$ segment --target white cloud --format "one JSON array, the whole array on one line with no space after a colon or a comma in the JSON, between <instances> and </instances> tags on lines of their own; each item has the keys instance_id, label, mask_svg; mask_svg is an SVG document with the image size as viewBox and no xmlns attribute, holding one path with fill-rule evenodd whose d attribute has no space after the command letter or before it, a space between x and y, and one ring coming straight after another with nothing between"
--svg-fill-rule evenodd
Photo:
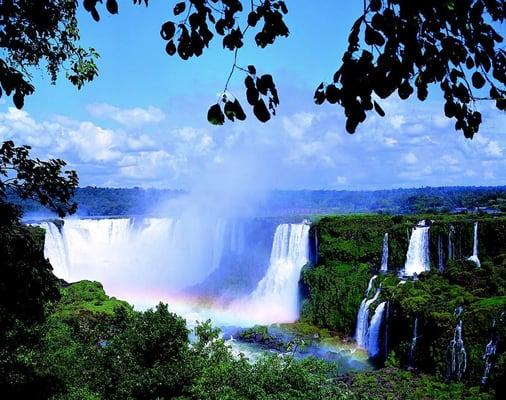
<instances>
[{"instance_id":1,"label":"white cloud","mask_svg":"<svg viewBox=\"0 0 506 400\"><path fill-rule=\"evenodd\" d=\"M402 160L407 164L413 165L411 164L416 164L418 160L417 156L412 152L410 152L402 156Z\"/></svg>"},{"instance_id":2,"label":"white cloud","mask_svg":"<svg viewBox=\"0 0 506 400\"><path fill-rule=\"evenodd\" d=\"M98 118L107 118L115 121L127 127L140 127L147 124L162 122L165 118L165 115L162 110L152 106L145 108L135 107L137 108L123 109L104 103L98 103L96 104L90 104L87 108L92 116Z\"/></svg>"},{"instance_id":3,"label":"white cloud","mask_svg":"<svg viewBox=\"0 0 506 400\"><path fill-rule=\"evenodd\" d=\"M295 139L301 139L303 136L305 131L310 128L312 124L316 117L314 114L306 112L299 112L290 117L283 116L282 120L283 126L288 135Z\"/></svg>"},{"instance_id":4,"label":"white cloud","mask_svg":"<svg viewBox=\"0 0 506 400\"><path fill-rule=\"evenodd\" d=\"M499 144L498 142L494 141L489 141L485 148L485 153L490 156L495 157L501 157L503 154L503 149Z\"/></svg>"}]
</instances>

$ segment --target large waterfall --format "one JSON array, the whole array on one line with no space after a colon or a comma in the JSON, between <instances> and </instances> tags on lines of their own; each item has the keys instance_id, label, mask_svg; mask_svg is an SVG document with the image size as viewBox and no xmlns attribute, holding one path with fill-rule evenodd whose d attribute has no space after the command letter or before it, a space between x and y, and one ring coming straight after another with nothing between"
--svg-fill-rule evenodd
<instances>
[{"instance_id":1,"label":"large waterfall","mask_svg":"<svg viewBox=\"0 0 506 400\"><path fill-rule=\"evenodd\" d=\"M405 276L412 276L430 270L429 255L429 226L426 226L426 221L420 221L413 229L410 238L404 272Z\"/></svg>"},{"instance_id":2,"label":"large waterfall","mask_svg":"<svg viewBox=\"0 0 506 400\"><path fill-rule=\"evenodd\" d=\"M388 233L385 233L383 241L382 254L382 258L380 271L383 272L387 272L388 270L388 259L389 255L388 248Z\"/></svg>"},{"instance_id":3,"label":"large waterfall","mask_svg":"<svg viewBox=\"0 0 506 400\"><path fill-rule=\"evenodd\" d=\"M473 239L473 252L472 256L467 259L472 262L476 263L477 267L480 267L481 265L480 261L478 257L478 222L474 222Z\"/></svg>"},{"instance_id":4,"label":"large waterfall","mask_svg":"<svg viewBox=\"0 0 506 400\"><path fill-rule=\"evenodd\" d=\"M243 323L291 322L297 319L299 310L298 285L301 268L309 261L309 223L291 224L282 224L277 227L273 236L267 236L275 230L271 222L262 221L248 222L228 221L223 219L205 220L183 218L150 218L66 219L60 229L54 222L45 222L38 224L46 230L45 254L53 266L55 275L70 282L85 279L96 280L102 283L109 294L123 298L141 307L149 306L161 301L169 302L181 314L202 319L209 317L232 324L239 320ZM200 294L204 296L207 305L213 309L212 314L205 314L195 307L188 311L190 303L201 305ZM224 285L228 285L226 290L236 292L226 300L220 298ZM265 243L271 248L269 262L267 250L258 243ZM212 283L214 289L207 290ZM265 253L265 259L258 253Z\"/></svg>"},{"instance_id":5,"label":"large waterfall","mask_svg":"<svg viewBox=\"0 0 506 400\"><path fill-rule=\"evenodd\" d=\"M283 224L278 226L274 236L269 268L257 287L251 295L251 302L260 312L263 316L264 322L294 322L299 316L299 295L298 286L301 269L309 260L309 248L308 244L309 224L303 223L301 224Z\"/></svg>"}]
</instances>

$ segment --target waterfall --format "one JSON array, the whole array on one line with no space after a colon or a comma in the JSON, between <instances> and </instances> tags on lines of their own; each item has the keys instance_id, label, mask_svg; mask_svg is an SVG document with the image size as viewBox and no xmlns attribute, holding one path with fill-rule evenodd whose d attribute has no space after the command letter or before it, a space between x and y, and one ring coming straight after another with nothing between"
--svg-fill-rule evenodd
<instances>
[{"instance_id":1,"label":"waterfall","mask_svg":"<svg viewBox=\"0 0 506 400\"><path fill-rule=\"evenodd\" d=\"M170 290L182 288L199 282L220 265L225 247L226 220L218 219L202 221L196 218L175 219L169 218L126 218L80 219L69 218L65 220L60 232L54 222L45 222L39 225L46 229L45 255L50 261L57 277L70 281L85 279L101 281L106 289L117 295L122 295L143 289Z\"/></svg>"},{"instance_id":2,"label":"waterfall","mask_svg":"<svg viewBox=\"0 0 506 400\"><path fill-rule=\"evenodd\" d=\"M374 275L370 280L367 287L365 295L366 297L367 298L372 288L372 286L374 281L378 276L379 275Z\"/></svg>"},{"instance_id":3,"label":"waterfall","mask_svg":"<svg viewBox=\"0 0 506 400\"><path fill-rule=\"evenodd\" d=\"M301 268L309 262L309 224L305 222L298 224L282 224L277 227L274 236L269 266L265 275L250 296L250 302L257 308L263 308L264 322L293 322L299 317L299 292L298 287Z\"/></svg>"},{"instance_id":4,"label":"waterfall","mask_svg":"<svg viewBox=\"0 0 506 400\"><path fill-rule=\"evenodd\" d=\"M487 383L493 363L494 363L497 350L497 346L498 342L497 338L492 338L486 346L484 356L483 354L484 366L484 371L481 380L481 384L484 385Z\"/></svg>"},{"instance_id":5,"label":"waterfall","mask_svg":"<svg viewBox=\"0 0 506 400\"><path fill-rule=\"evenodd\" d=\"M481 385L486 385L488 381L490 374L492 368L496 360L497 348L499 340L498 332L496 328L496 322L494 318L492 325L492 329L490 341L487 343L483 357L484 363L484 369L481 380Z\"/></svg>"},{"instance_id":6,"label":"waterfall","mask_svg":"<svg viewBox=\"0 0 506 400\"><path fill-rule=\"evenodd\" d=\"M374 295L371 299L367 299L372 288L373 283L377 276L378 275L374 275L370 280L366 292L365 297L362 301L357 315L357 322L355 334L355 339L358 346L367 349L369 325L369 309L370 305L376 301L380 293L380 288L377 289Z\"/></svg>"},{"instance_id":7,"label":"waterfall","mask_svg":"<svg viewBox=\"0 0 506 400\"><path fill-rule=\"evenodd\" d=\"M389 256L388 247L388 233L385 233L383 240L382 258L380 271L383 272L387 272L388 270L388 254Z\"/></svg>"},{"instance_id":8,"label":"waterfall","mask_svg":"<svg viewBox=\"0 0 506 400\"><path fill-rule=\"evenodd\" d=\"M62 233L55 223L51 222L44 222L38 225L46 231L46 236L44 244L44 256L49 259L53 268L53 273L58 277L65 280L69 280L69 274L66 245Z\"/></svg>"},{"instance_id":9,"label":"waterfall","mask_svg":"<svg viewBox=\"0 0 506 400\"><path fill-rule=\"evenodd\" d=\"M452 239L455 232L453 225L450 225L448 235L448 260L453 260L454 258L453 244Z\"/></svg>"},{"instance_id":10,"label":"waterfall","mask_svg":"<svg viewBox=\"0 0 506 400\"><path fill-rule=\"evenodd\" d=\"M418 338L418 317L415 317L413 325L413 333L410 347L408 363L408 367L410 368L414 368L415 364L415 354L416 346Z\"/></svg>"},{"instance_id":11,"label":"waterfall","mask_svg":"<svg viewBox=\"0 0 506 400\"><path fill-rule=\"evenodd\" d=\"M468 258L468 260L473 262L477 265L478 269L481 265L481 264L478 257L478 222L474 223L473 244L473 252L472 256Z\"/></svg>"},{"instance_id":12,"label":"waterfall","mask_svg":"<svg viewBox=\"0 0 506 400\"><path fill-rule=\"evenodd\" d=\"M449 355L448 373L450 377L460 380L462 376L466 370L467 364L467 355L462 337L462 320L459 320L455 328L453 338L450 342L448 347Z\"/></svg>"},{"instance_id":13,"label":"waterfall","mask_svg":"<svg viewBox=\"0 0 506 400\"><path fill-rule=\"evenodd\" d=\"M406 262L404 272L405 276L411 276L430 270L429 257L429 227L425 225L425 221L421 221L413 228L409 243Z\"/></svg>"},{"instance_id":14,"label":"waterfall","mask_svg":"<svg viewBox=\"0 0 506 400\"><path fill-rule=\"evenodd\" d=\"M370 356L374 357L378 356L380 351L379 340L379 336L380 328L382 323L385 306L386 302L381 302L376 308L372 318L370 324L368 331L368 335L367 350Z\"/></svg>"},{"instance_id":15,"label":"waterfall","mask_svg":"<svg viewBox=\"0 0 506 400\"><path fill-rule=\"evenodd\" d=\"M438 268L439 272L443 272L444 270L444 263L443 246L442 239L441 235L438 235Z\"/></svg>"}]
</instances>

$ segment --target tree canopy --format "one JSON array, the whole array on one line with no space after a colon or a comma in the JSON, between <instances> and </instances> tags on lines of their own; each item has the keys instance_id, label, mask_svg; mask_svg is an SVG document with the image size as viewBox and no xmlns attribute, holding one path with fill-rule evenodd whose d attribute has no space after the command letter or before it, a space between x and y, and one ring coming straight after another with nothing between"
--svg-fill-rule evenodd
<instances>
[{"instance_id":1,"label":"tree canopy","mask_svg":"<svg viewBox=\"0 0 506 400\"><path fill-rule=\"evenodd\" d=\"M475 104L479 100L493 101L498 110L504 111L506 106L506 52L500 45L504 39L495 28L503 24L506 13L506 2L501 0L431 0L420 2L406 0L364 0L362 13L351 27L347 48L338 67L330 81L320 83L314 94L315 104L337 104L345 110L347 132L354 133L358 125L366 120L369 111L374 110L380 117L385 115L380 102L396 93L403 101L415 94L421 102L428 98L430 85L438 86L444 97L444 114L455 121L455 128L471 139L478 130L483 119ZM253 65L241 66L236 63L238 50L243 47L248 34L261 49L272 44L280 37L289 37L289 29L284 20L289 8L283 0L267 0L258 2L235 0L174 0L173 17L161 26L160 35L166 42L166 51L169 56L178 56L184 60L203 55L212 40L221 37L223 48L235 53L234 61L219 102L208 109L209 123L220 125L229 120L243 120L247 117L239 100L228 92L229 81L236 71L244 72L246 98L256 118L262 122L268 121L276 112L280 99L272 74L262 73ZM24 96L33 92L29 68L45 64L53 82L61 68L68 69L67 76L78 88L98 75L94 60L99 56L93 49L85 50L79 46L79 33L76 12L79 0L43 0L35 2L7 0L0 5L0 46L3 50L0 62L0 82L7 96L13 93L14 104L21 109ZM104 8L111 14L118 14L118 1L82 0L83 6L97 23ZM148 0L133 0L133 4L149 6Z\"/></svg>"}]
</instances>

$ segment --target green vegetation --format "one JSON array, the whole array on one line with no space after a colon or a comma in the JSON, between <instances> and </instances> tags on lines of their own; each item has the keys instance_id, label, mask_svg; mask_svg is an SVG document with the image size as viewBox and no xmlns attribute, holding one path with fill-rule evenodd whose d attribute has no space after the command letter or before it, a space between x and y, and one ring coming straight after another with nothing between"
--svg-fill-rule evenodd
<instances>
[{"instance_id":1,"label":"green vegetation","mask_svg":"<svg viewBox=\"0 0 506 400\"><path fill-rule=\"evenodd\" d=\"M128 313L133 311L132 307L126 302L113 297L111 298L106 295L100 282L93 282L84 280L71 284L61 289L61 297L56 311L57 315L63 318L70 317L78 313L83 312L94 314L102 314L108 316L112 316L117 308L124 308Z\"/></svg>"},{"instance_id":2,"label":"green vegetation","mask_svg":"<svg viewBox=\"0 0 506 400\"><path fill-rule=\"evenodd\" d=\"M413 214L442 213L452 212L459 213L498 213L506 211L506 186L498 187L427 187L415 189L400 189L369 191L339 191L327 190L273 191L266 198L259 210L265 215L297 215L353 213ZM166 190L131 188L111 188L83 187L76 190L73 200L79 204L78 213L83 216L128 215L136 215L149 213L162 201L183 196L187 193L181 190ZM11 193L8 201L23 207L25 212L41 213L45 211L36 201L22 201ZM444 213L437 217L448 218Z\"/></svg>"},{"instance_id":3,"label":"green vegetation","mask_svg":"<svg viewBox=\"0 0 506 400\"><path fill-rule=\"evenodd\" d=\"M357 311L369 279L380 267L383 233L389 232L389 274L380 276L375 280L373 290L381 285L381 294L376 304L382 301L389 301L388 341L387 345L391 353L395 354L395 365L414 368L430 375L416 375L413 379L404 371L377 372L366 375L356 374L351 390L360 395L360 385L368 380L377 382L377 391L371 389L371 398L481 398L475 392L468 392L468 385L479 385L484 371L483 354L492 334L500 338L499 351L493 359L493 367L487 384L498 390L505 379L506 354L503 345L506 335L506 320L503 315L506 310L506 217L455 215L418 215L401 217L354 215L347 216L323 217L311 227L318 236L319 246L319 264L305 268L301 277L306 291L301 320L350 336L355 328ZM420 275L418 280L411 280L401 285L396 273L403 265L408 245L408 235L413 225L421 219L431 220L430 239L431 271ZM448 369L450 353L449 348L458 320L462 320L464 345L467 353L467 367L462 379L466 384L447 386L434 383L434 387L430 388L432 378L440 380L452 378ZM482 268L466 258L472 254L474 221L479 221L478 236L478 251ZM438 272L438 244L443 242L444 272ZM415 317L418 322L417 343L413 353L411 349ZM448 260L448 236L451 232L452 260ZM411 397L402 397L409 392ZM462 313L457 312L462 306Z\"/></svg>"},{"instance_id":4,"label":"green vegetation","mask_svg":"<svg viewBox=\"0 0 506 400\"><path fill-rule=\"evenodd\" d=\"M456 399L467 400L491 400L496 397L489 391L484 391L479 387L469 387L461 383L450 383L435 379L432 375L418 374L392 367L388 367L377 371L353 374L346 382L348 389L354 393L355 398L365 400L381 400L385 399L394 400L452 400Z\"/></svg>"}]
</instances>

